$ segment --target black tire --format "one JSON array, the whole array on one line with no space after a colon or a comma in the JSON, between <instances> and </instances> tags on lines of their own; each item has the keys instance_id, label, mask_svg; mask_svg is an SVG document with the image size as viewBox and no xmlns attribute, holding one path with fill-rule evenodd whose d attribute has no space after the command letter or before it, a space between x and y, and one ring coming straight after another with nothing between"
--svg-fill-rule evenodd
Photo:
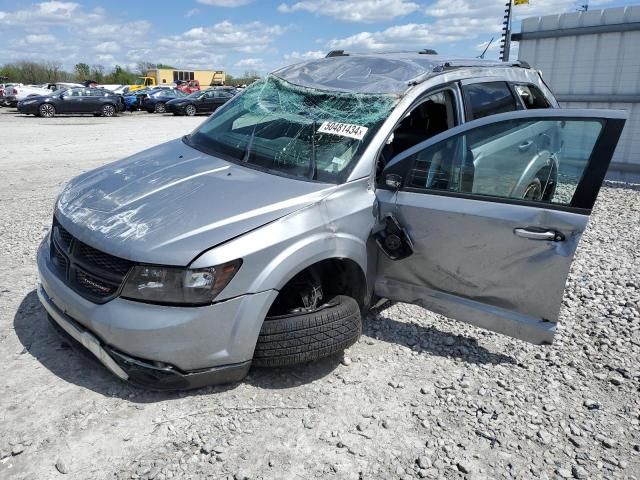
<instances>
[{"instance_id":1,"label":"black tire","mask_svg":"<svg viewBox=\"0 0 640 480\"><path fill-rule=\"evenodd\" d=\"M55 106L49 103L42 103L38 108L38 116L48 118L54 117L56 113L56 111Z\"/></svg>"},{"instance_id":2,"label":"black tire","mask_svg":"<svg viewBox=\"0 0 640 480\"><path fill-rule=\"evenodd\" d=\"M105 117L111 117L115 116L117 112L116 108L113 104L107 103L102 106L101 111L101 115Z\"/></svg>"},{"instance_id":3,"label":"black tire","mask_svg":"<svg viewBox=\"0 0 640 480\"><path fill-rule=\"evenodd\" d=\"M291 365L312 361L339 353L355 343L361 334L362 330L362 321L359 306L356 300L347 296L338 295L331 300L322 308L310 313L272 317L267 317L263 323L259 336L254 354L253 365L263 367L271 367Z\"/></svg>"},{"instance_id":4,"label":"black tire","mask_svg":"<svg viewBox=\"0 0 640 480\"><path fill-rule=\"evenodd\" d=\"M542 190L542 186L541 182L539 178L534 178L529 184L526 188L523 194L523 200L531 200L538 201L542 200L543 193Z\"/></svg>"},{"instance_id":5,"label":"black tire","mask_svg":"<svg viewBox=\"0 0 640 480\"><path fill-rule=\"evenodd\" d=\"M190 104L185 107L185 114L188 116L194 116L197 112L196 107L193 105Z\"/></svg>"},{"instance_id":6,"label":"black tire","mask_svg":"<svg viewBox=\"0 0 640 480\"><path fill-rule=\"evenodd\" d=\"M161 102L160 102L156 104L154 109L155 113L166 113L166 107L165 103Z\"/></svg>"}]
</instances>

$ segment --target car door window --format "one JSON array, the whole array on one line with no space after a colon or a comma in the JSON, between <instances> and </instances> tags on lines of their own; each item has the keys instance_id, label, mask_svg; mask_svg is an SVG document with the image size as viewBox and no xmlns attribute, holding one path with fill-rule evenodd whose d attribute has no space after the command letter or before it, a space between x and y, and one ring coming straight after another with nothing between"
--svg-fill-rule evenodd
<instances>
[{"instance_id":1,"label":"car door window","mask_svg":"<svg viewBox=\"0 0 640 480\"><path fill-rule=\"evenodd\" d=\"M506 82L482 82L463 85L462 90L465 101L467 112L467 116L469 120L477 119L491 115L517 110L517 104L511 90Z\"/></svg>"},{"instance_id":2,"label":"car door window","mask_svg":"<svg viewBox=\"0 0 640 480\"><path fill-rule=\"evenodd\" d=\"M385 164L393 157L426 140L456 125L455 105L453 92L447 89L430 95L421 103L408 113L404 117L395 128L387 140L379 156L376 169L376 176L380 173Z\"/></svg>"},{"instance_id":3,"label":"car door window","mask_svg":"<svg viewBox=\"0 0 640 480\"><path fill-rule=\"evenodd\" d=\"M543 94L535 85L527 85L515 84L514 89L526 109L531 109L550 108L550 106Z\"/></svg>"},{"instance_id":4,"label":"car door window","mask_svg":"<svg viewBox=\"0 0 640 480\"><path fill-rule=\"evenodd\" d=\"M603 127L602 122L595 119L529 119L525 118L488 124L456 135L417 152L407 159L408 170L405 181L406 188L435 192L444 191L481 196L486 196L570 205L590 159L594 147Z\"/></svg>"}]
</instances>

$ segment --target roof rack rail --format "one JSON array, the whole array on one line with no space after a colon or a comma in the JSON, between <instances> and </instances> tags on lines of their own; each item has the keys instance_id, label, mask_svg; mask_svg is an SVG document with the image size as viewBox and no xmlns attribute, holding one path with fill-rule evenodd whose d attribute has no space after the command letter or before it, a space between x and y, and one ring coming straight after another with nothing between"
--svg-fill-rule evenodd
<instances>
[{"instance_id":1,"label":"roof rack rail","mask_svg":"<svg viewBox=\"0 0 640 480\"><path fill-rule=\"evenodd\" d=\"M423 49L418 52L419 54L434 55L438 55L437 51L433 49Z\"/></svg>"},{"instance_id":2,"label":"roof rack rail","mask_svg":"<svg viewBox=\"0 0 640 480\"><path fill-rule=\"evenodd\" d=\"M342 56L349 56L349 54L344 52L344 50L332 50L324 57L327 58Z\"/></svg>"}]
</instances>

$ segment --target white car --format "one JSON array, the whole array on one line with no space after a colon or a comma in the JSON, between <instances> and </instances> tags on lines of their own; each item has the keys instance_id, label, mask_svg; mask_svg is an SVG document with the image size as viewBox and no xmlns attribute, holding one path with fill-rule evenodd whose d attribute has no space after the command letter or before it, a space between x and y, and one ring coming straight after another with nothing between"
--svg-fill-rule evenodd
<instances>
[{"instance_id":1,"label":"white car","mask_svg":"<svg viewBox=\"0 0 640 480\"><path fill-rule=\"evenodd\" d=\"M8 106L8 104L6 100L6 96L7 96L13 91L11 87L20 86L23 84L17 83L3 83L5 84L0 84L0 106Z\"/></svg>"},{"instance_id":2,"label":"white car","mask_svg":"<svg viewBox=\"0 0 640 480\"><path fill-rule=\"evenodd\" d=\"M52 92L49 89L32 85L17 85L8 89L8 91L5 91L5 102L8 106L13 107L17 106L18 102L30 96L46 95Z\"/></svg>"}]
</instances>

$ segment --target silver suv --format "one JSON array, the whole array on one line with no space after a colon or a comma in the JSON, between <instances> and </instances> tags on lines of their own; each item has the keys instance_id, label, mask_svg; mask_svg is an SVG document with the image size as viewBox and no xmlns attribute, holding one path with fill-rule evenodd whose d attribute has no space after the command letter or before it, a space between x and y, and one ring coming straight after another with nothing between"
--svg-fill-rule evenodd
<instances>
[{"instance_id":1,"label":"silver suv","mask_svg":"<svg viewBox=\"0 0 640 480\"><path fill-rule=\"evenodd\" d=\"M552 342L568 270L625 122L623 112L561 109L538 72L523 64L453 59L418 53L358 55L340 53L277 70L227 103L192 133L72 179L56 201L52 228L38 251L39 296L55 326L91 351L109 370L122 379L159 389L195 388L206 384L241 380L252 365L275 366L308 361L338 353L358 340L365 310L380 298L417 304L460 321L536 343Z\"/></svg>"}]
</instances>

